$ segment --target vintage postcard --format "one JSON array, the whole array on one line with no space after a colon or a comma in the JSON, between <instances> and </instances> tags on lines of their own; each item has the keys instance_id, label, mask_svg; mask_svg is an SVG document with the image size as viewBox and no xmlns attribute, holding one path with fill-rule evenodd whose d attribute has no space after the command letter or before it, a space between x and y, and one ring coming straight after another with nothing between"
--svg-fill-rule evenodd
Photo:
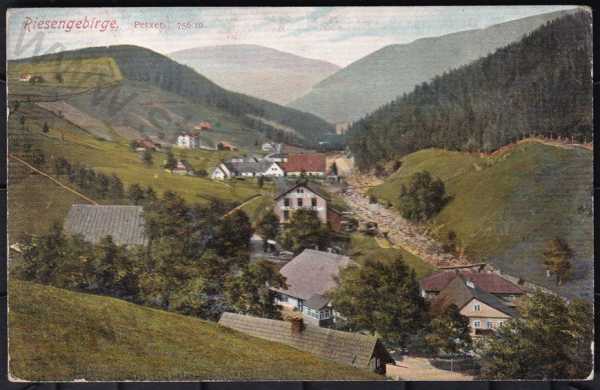
<instances>
[{"instance_id":1,"label":"vintage postcard","mask_svg":"<svg viewBox=\"0 0 600 390\"><path fill-rule=\"evenodd\" d=\"M464 7L30 8L9 10L7 18L9 312L9 374L12 381L55 381L452 380L583 380L593 378L593 273L594 269L592 67L592 14L589 8L572 6L472 6Z\"/></svg>"}]
</instances>

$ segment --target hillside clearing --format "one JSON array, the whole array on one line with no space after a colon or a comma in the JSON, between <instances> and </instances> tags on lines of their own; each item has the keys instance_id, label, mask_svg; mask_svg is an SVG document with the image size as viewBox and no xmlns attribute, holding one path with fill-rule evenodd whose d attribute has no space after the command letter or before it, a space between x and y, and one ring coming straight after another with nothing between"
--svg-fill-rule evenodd
<instances>
[{"instance_id":1,"label":"hillside clearing","mask_svg":"<svg viewBox=\"0 0 600 390\"><path fill-rule=\"evenodd\" d=\"M378 380L384 377L366 371L321 360L314 356L283 345L247 336L203 320L139 306L116 299L74 292L12 279L9 285L10 313L9 321L10 343L10 375L14 378L33 381L47 381L84 379L89 380L259 380L308 380L313 379Z\"/></svg>"},{"instance_id":2,"label":"hillside clearing","mask_svg":"<svg viewBox=\"0 0 600 390\"><path fill-rule=\"evenodd\" d=\"M593 258L592 177L593 153L582 148L566 149L532 142L519 144L501 155L490 157L433 149L423 150L409 155L402 159L402 167L383 184L369 191L381 201L389 202L397 207L400 188L414 173L425 170L444 181L448 193L452 198L448 205L430 222L433 235L444 241L451 230L457 234L460 247L472 261L488 261L505 272L557 290L567 296L577 295L588 298L592 297ZM543 263L543 254L545 243L555 237L565 238L575 253L573 280L558 288L551 279L546 278Z\"/></svg>"}]
</instances>

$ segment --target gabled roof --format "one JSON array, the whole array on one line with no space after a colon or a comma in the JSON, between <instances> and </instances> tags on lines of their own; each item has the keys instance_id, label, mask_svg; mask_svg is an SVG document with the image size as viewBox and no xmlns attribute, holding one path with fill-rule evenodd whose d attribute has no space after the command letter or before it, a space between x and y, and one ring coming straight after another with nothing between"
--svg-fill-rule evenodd
<instances>
[{"instance_id":1,"label":"gabled roof","mask_svg":"<svg viewBox=\"0 0 600 390\"><path fill-rule=\"evenodd\" d=\"M326 159L324 154L316 153L305 153L303 154L289 154L287 162L285 162L283 167L286 172L326 172Z\"/></svg>"},{"instance_id":2,"label":"gabled roof","mask_svg":"<svg viewBox=\"0 0 600 390\"><path fill-rule=\"evenodd\" d=\"M340 363L362 368L368 368L378 341L376 337L354 333L338 331L304 323L304 329L298 333L292 333L291 322L261 318L226 312L219 319L219 324L234 330L259 338L288 345L303 351L311 353L319 357Z\"/></svg>"},{"instance_id":3,"label":"gabled roof","mask_svg":"<svg viewBox=\"0 0 600 390\"><path fill-rule=\"evenodd\" d=\"M420 282L421 287L426 291L431 291L438 292L442 290L447 286L459 275L471 281L482 290L494 294L524 294L524 290L511 282L494 273L486 272L460 271L443 271L431 275L422 279Z\"/></svg>"},{"instance_id":4,"label":"gabled roof","mask_svg":"<svg viewBox=\"0 0 600 390\"><path fill-rule=\"evenodd\" d=\"M143 207L139 206L105 205L94 205L74 204L69 211L64 226L65 231L70 235L81 234L85 240L93 243L97 243L103 238L110 235L115 243L119 245L146 245L147 241L144 228Z\"/></svg>"},{"instance_id":5,"label":"gabled roof","mask_svg":"<svg viewBox=\"0 0 600 390\"><path fill-rule=\"evenodd\" d=\"M455 304L460 310L473 299L475 299L488 305L493 308L502 312L512 317L516 317L518 313L514 308L509 306L500 299L493 295L484 291L475 285L471 287L467 285L467 280L461 275L455 278L433 299L432 307L435 311L437 309L441 311L450 305Z\"/></svg>"},{"instance_id":6,"label":"gabled roof","mask_svg":"<svg viewBox=\"0 0 600 390\"><path fill-rule=\"evenodd\" d=\"M272 289L285 294L305 300L311 299L314 295L323 295L330 290L336 287L337 284L334 278L338 277L340 270L350 265L355 265L356 263L348 257L342 255L310 249L305 249L304 251L289 262L280 270L281 275L286 278L287 289Z\"/></svg>"},{"instance_id":7,"label":"gabled roof","mask_svg":"<svg viewBox=\"0 0 600 390\"><path fill-rule=\"evenodd\" d=\"M248 161L234 162L230 161L225 163L225 164L229 170L238 174L246 173L250 173L254 174L261 173L265 172L272 164L276 164L275 162L267 161Z\"/></svg>"},{"instance_id":8,"label":"gabled roof","mask_svg":"<svg viewBox=\"0 0 600 390\"><path fill-rule=\"evenodd\" d=\"M329 198L326 191L325 191L317 184L313 182L307 181L300 181L290 184L285 181L285 179L276 182L277 192L275 199L278 199L295 189L299 187L305 187L325 200L329 200Z\"/></svg>"},{"instance_id":9,"label":"gabled roof","mask_svg":"<svg viewBox=\"0 0 600 390\"><path fill-rule=\"evenodd\" d=\"M330 299L325 296L317 294L315 294L307 300L306 301L305 300L303 305L307 307L315 310L319 310L325 307L330 301Z\"/></svg>"}]
</instances>

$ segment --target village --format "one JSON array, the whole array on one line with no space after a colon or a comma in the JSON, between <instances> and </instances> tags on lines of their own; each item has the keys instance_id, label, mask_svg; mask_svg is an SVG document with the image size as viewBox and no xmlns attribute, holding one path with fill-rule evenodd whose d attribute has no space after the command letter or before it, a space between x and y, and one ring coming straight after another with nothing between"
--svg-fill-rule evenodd
<instances>
[{"instance_id":1,"label":"village","mask_svg":"<svg viewBox=\"0 0 600 390\"><path fill-rule=\"evenodd\" d=\"M339 152L329 154L310 151L286 153L284 144L266 143L261 146L261 153L239 154L221 162L205 174L213 181L257 180L273 182L272 210L264 210L275 217L275 229L281 233L262 237L255 231L250 240L251 262L270 261L285 280L285 287L269 286L274 304L279 307L281 320L231 312L223 312L218 321L220 325L257 337L286 344L336 362L366 369L395 378L426 376L459 380L473 378L477 369L477 355L475 347L480 339L493 335L506 321L519 316L516 306L521 298L534 291L537 286L525 285L523 280L505 275L485 263L474 263L444 252L405 220L384 222L381 227L375 221L375 215L382 212L381 205L371 203L347 182L352 180L351 159ZM434 313L443 313L453 306L466 321L464 334L458 337L467 339L469 347L453 348L455 352L430 359L425 351L412 350L410 356L396 345L389 345L376 335L353 331L347 324L347 319L337 309L331 294L338 286L341 272L346 268L361 266L348 253L347 237L352 234L375 237L378 243L397 241L397 237L388 230L404 224L411 232L398 242L408 248L422 239L430 244L413 246L413 250L432 264L436 270L418 280L419 296ZM143 206L95 205L74 204L64 222L65 232L72 236L81 236L91 243L98 243L106 236L112 237L119 246L148 246ZM299 210L306 211L332 235L326 246L302 247L295 253L284 248L279 240ZM196 136L191 132L179 135L172 148L191 151L202 148ZM161 150L168 147L146 138L138 140L133 145L136 153ZM168 171L176 175L195 175L194 169L184 160L177 160ZM237 147L219 142L219 148L237 152ZM210 122L204 121L203 128L210 128Z\"/></svg>"},{"instance_id":2,"label":"village","mask_svg":"<svg viewBox=\"0 0 600 390\"><path fill-rule=\"evenodd\" d=\"M160 48L127 44L72 47L56 53L21 55L8 60L8 232L11 377L18 381L197 380L322 380L435 381L585 379L593 370L594 231L593 148L589 67L591 18L586 9L571 8L489 19L484 28L457 30L438 37L420 36L407 44L395 29L390 45L360 50L342 35L299 46L267 28L254 42L204 47L214 36ZM356 36L368 43L381 20L365 12L365 30ZM238 11L202 9L209 21ZM286 16L278 10L251 10L272 24L269 14ZM319 34L313 15L297 17ZM280 46L264 41L266 35L282 39ZM131 42L149 42L131 30ZM389 8L391 15L404 16L404 10ZM325 52L334 47L337 58Z\"/></svg>"}]
</instances>

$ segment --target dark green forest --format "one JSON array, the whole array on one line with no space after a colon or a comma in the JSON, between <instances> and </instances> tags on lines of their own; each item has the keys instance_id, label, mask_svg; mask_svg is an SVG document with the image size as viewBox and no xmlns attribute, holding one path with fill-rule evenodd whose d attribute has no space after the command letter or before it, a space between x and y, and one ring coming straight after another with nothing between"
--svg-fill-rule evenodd
<instances>
[{"instance_id":1,"label":"dark green forest","mask_svg":"<svg viewBox=\"0 0 600 390\"><path fill-rule=\"evenodd\" d=\"M348 145L354 154L359 169L369 169L379 162L397 158L421 149L433 147L453 150L490 152L529 134L573 137L579 140L590 140L593 132L592 121L592 41L591 14L579 12L547 23L522 39L468 65L448 72L416 87L411 93L404 95L354 123L348 133Z\"/></svg>"},{"instance_id":2,"label":"dark green forest","mask_svg":"<svg viewBox=\"0 0 600 390\"><path fill-rule=\"evenodd\" d=\"M335 133L331 124L314 115L246 95L228 91L219 86L189 67L178 63L165 56L145 48L129 45L119 45L104 47L95 47L50 54L14 61L16 63L39 62L53 60L68 60L100 57L105 56L114 58L125 79L149 83L167 91L175 93L186 98L195 103L217 108L237 118L246 125L263 132L277 132L265 123L257 127L258 121L250 119L247 115L252 115L270 120L295 129L303 138L291 140L306 146L315 147L323 135Z\"/></svg>"}]
</instances>

